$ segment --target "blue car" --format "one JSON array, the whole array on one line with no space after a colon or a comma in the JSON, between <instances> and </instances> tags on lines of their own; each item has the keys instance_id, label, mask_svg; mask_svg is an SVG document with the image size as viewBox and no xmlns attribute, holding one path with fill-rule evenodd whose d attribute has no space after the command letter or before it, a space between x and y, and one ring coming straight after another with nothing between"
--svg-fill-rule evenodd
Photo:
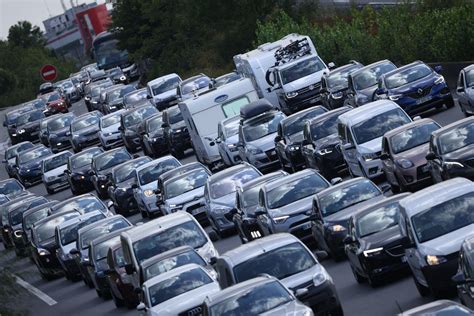
<instances>
[{"instance_id":1,"label":"blue car","mask_svg":"<svg viewBox=\"0 0 474 316\"><path fill-rule=\"evenodd\" d=\"M436 66L434 70L421 61L417 61L391 71L380 77L378 83L378 88L375 93L374 99L389 99L395 102L411 116L435 108L441 108L444 104L448 108L454 107L454 102L449 88L443 76L439 74L442 70L441 66Z\"/></svg>"}]
</instances>

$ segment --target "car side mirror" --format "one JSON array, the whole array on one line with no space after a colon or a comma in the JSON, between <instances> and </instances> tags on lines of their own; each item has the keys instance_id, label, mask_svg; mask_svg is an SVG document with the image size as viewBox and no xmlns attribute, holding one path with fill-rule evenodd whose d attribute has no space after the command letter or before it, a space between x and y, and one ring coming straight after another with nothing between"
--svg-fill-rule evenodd
<instances>
[{"instance_id":1,"label":"car side mirror","mask_svg":"<svg viewBox=\"0 0 474 316\"><path fill-rule=\"evenodd\" d=\"M382 160L386 160L389 159L389 155L387 153L383 153L380 155L380 159Z\"/></svg>"},{"instance_id":2,"label":"car side mirror","mask_svg":"<svg viewBox=\"0 0 474 316\"><path fill-rule=\"evenodd\" d=\"M329 62L328 65L327 65L329 69L332 69L336 67L336 64L333 62Z\"/></svg>"},{"instance_id":3,"label":"car side mirror","mask_svg":"<svg viewBox=\"0 0 474 316\"><path fill-rule=\"evenodd\" d=\"M133 264L126 264L124 267L127 274L129 275L133 274L133 273L135 270Z\"/></svg>"},{"instance_id":4,"label":"car side mirror","mask_svg":"<svg viewBox=\"0 0 474 316\"><path fill-rule=\"evenodd\" d=\"M209 260L209 264L211 265L215 265L217 262L217 258L215 257L211 257Z\"/></svg>"},{"instance_id":5,"label":"car side mirror","mask_svg":"<svg viewBox=\"0 0 474 316\"><path fill-rule=\"evenodd\" d=\"M64 172L66 174L71 174L71 171L69 169L65 169Z\"/></svg>"},{"instance_id":6,"label":"car side mirror","mask_svg":"<svg viewBox=\"0 0 474 316\"><path fill-rule=\"evenodd\" d=\"M208 232L209 239L213 242L215 242L219 240L219 238L217 234L214 230L212 230Z\"/></svg>"},{"instance_id":7,"label":"car side mirror","mask_svg":"<svg viewBox=\"0 0 474 316\"><path fill-rule=\"evenodd\" d=\"M349 245L354 243L355 242L355 238L353 236L349 235L348 235L343 239L343 243L346 245Z\"/></svg>"},{"instance_id":8,"label":"car side mirror","mask_svg":"<svg viewBox=\"0 0 474 316\"><path fill-rule=\"evenodd\" d=\"M151 95L147 95L146 98L148 99L152 99L152 96Z\"/></svg>"},{"instance_id":9,"label":"car side mirror","mask_svg":"<svg viewBox=\"0 0 474 316\"><path fill-rule=\"evenodd\" d=\"M132 189L138 189L138 184L137 183L133 183L131 186Z\"/></svg>"},{"instance_id":10,"label":"car side mirror","mask_svg":"<svg viewBox=\"0 0 474 316\"><path fill-rule=\"evenodd\" d=\"M444 72L443 71L443 67L440 65L436 65L434 68L435 72L440 73Z\"/></svg>"},{"instance_id":11,"label":"car side mirror","mask_svg":"<svg viewBox=\"0 0 474 316\"><path fill-rule=\"evenodd\" d=\"M282 137L279 135L277 135L274 140L275 142L276 143L282 141Z\"/></svg>"},{"instance_id":12,"label":"car side mirror","mask_svg":"<svg viewBox=\"0 0 474 316\"><path fill-rule=\"evenodd\" d=\"M336 177L332 179L331 179L330 183L332 184L330 185L335 185L343 182L343 179L340 177Z\"/></svg>"},{"instance_id":13,"label":"car side mirror","mask_svg":"<svg viewBox=\"0 0 474 316\"><path fill-rule=\"evenodd\" d=\"M108 209L111 209L113 206L113 202L112 201L108 201L107 204Z\"/></svg>"},{"instance_id":14,"label":"car side mirror","mask_svg":"<svg viewBox=\"0 0 474 316\"><path fill-rule=\"evenodd\" d=\"M318 261L322 261L326 260L329 256L327 252L326 251L318 250L314 252L316 253L315 254L318 260Z\"/></svg>"},{"instance_id":15,"label":"car side mirror","mask_svg":"<svg viewBox=\"0 0 474 316\"><path fill-rule=\"evenodd\" d=\"M417 121L422 119L421 116L415 116L414 118L413 116L413 121Z\"/></svg>"},{"instance_id":16,"label":"car side mirror","mask_svg":"<svg viewBox=\"0 0 474 316\"><path fill-rule=\"evenodd\" d=\"M215 141L212 141L208 144L211 146L215 146L216 142L215 144Z\"/></svg>"},{"instance_id":17,"label":"car side mirror","mask_svg":"<svg viewBox=\"0 0 474 316\"><path fill-rule=\"evenodd\" d=\"M263 209L259 209L261 210L257 210L255 213L254 212L255 216L261 216L266 214L266 213Z\"/></svg>"},{"instance_id":18,"label":"car side mirror","mask_svg":"<svg viewBox=\"0 0 474 316\"><path fill-rule=\"evenodd\" d=\"M429 152L426 156L426 160L432 160L436 159L436 157L435 153L431 152Z\"/></svg>"},{"instance_id":19,"label":"car side mirror","mask_svg":"<svg viewBox=\"0 0 474 316\"><path fill-rule=\"evenodd\" d=\"M474 280L469 278L465 278L464 274L462 272L458 272L458 273L454 275L451 279L453 283L457 285L461 285L470 283L474 282Z\"/></svg>"},{"instance_id":20,"label":"car side mirror","mask_svg":"<svg viewBox=\"0 0 474 316\"><path fill-rule=\"evenodd\" d=\"M75 248L71 249L69 253L72 255L76 255L80 254L79 250Z\"/></svg>"},{"instance_id":21,"label":"car side mirror","mask_svg":"<svg viewBox=\"0 0 474 316\"><path fill-rule=\"evenodd\" d=\"M220 139L219 137L215 139L215 143L219 144L222 143L221 137Z\"/></svg>"},{"instance_id":22,"label":"car side mirror","mask_svg":"<svg viewBox=\"0 0 474 316\"><path fill-rule=\"evenodd\" d=\"M147 309L145 304L142 302L138 304L136 308L138 312L139 311L141 312L146 311L146 309Z\"/></svg>"}]
</instances>

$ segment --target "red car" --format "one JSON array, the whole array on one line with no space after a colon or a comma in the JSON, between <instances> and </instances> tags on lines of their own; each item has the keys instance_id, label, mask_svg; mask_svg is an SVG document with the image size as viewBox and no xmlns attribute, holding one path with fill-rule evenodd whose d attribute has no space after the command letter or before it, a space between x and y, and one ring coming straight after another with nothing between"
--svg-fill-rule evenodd
<instances>
[{"instance_id":1,"label":"red car","mask_svg":"<svg viewBox=\"0 0 474 316\"><path fill-rule=\"evenodd\" d=\"M69 112L67 102L63 96L58 92L54 92L50 94L49 95L46 104L46 108L45 113L46 115L50 115L58 113L65 113Z\"/></svg>"}]
</instances>

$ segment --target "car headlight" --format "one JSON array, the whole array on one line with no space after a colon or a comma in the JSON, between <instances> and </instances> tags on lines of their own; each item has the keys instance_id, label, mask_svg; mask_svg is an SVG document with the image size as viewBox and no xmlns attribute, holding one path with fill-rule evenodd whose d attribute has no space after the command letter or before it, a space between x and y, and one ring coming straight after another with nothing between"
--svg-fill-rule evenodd
<instances>
[{"instance_id":1,"label":"car headlight","mask_svg":"<svg viewBox=\"0 0 474 316\"><path fill-rule=\"evenodd\" d=\"M120 76L119 80L122 81L126 81L127 78L124 76Z\"/></svg>"},{"instance_id":2,"label":"car headlight","mask_svg":"<svg viewBox=\"0 0 474 316\"><path fill-rule=\"evenodd\" d=\"M26 132L26 130L25 129L21 129L16 133L21 134L22 134Z\"/></svg>"},{"instance_id":3,"label":"car headlight","mask_svg":"<svg viewBox=\"0 0 474 316\"><path fill-rule=\"evenodd\" d=\"M290 92L286 93L286 97L289 98L293 98L297 96L298 94L298 92L294 91L292 92Z\"/></svg>"},{"instance_id":4,"label":"car headlight","mask_svg":"<svg viewBox=\"0 0 474 316\"><path fill-rule=\"evenodd\" d=\"M323 149L319 150L318 149L317 153L322 156L327 155L325 154L329 154L333 152L333 150L328 148Z\"/></svg>"},{"instance_id":5,"label":"car headlight","mask_svg":"<svg viewBox=\"0 0 474 316\"><path fill-rule=\"evenodd\" d=\"M252 146L248 146L247 149L250 153L255 155L259 154L263 154L263 151L259 148Z\"/></svg>"},{"instance_id":6,"label":"car headlight","mask_svg":"<svg viewBox=\"0 0 474 316\"><path fill-rule=\"evenodd\" d=\"M69 131L65 133L65 136L70 136L71 134L71 132Z\"/></svg>"},{"instance_id":7,"label":"car headlight","mask_svg":"<svg viewBox=\"0 0 474 316\"><path fill-rule=\"evenodd\" d=\"M337 224L336 225L330 226L329 229L334 232L341 232L346 230L346 228L344 226Z\"/></svg>"},{"instance_id":8,"label":"car headlight","mask_svg":"<svg viewBox=\"0 0 474 316\"><path fill-rule=\"evenodd\" d=\"M431 255L427 255L426 258L426 262L429 263L427 264L432 266L434 265L438 265L447 262L447 260L445 257L441 256Z\"/></svg>"},{"instance_id":9,"label":"car headlight","mask_svg":"<svg viewBox=\"0 0 474 316\"><path fill-rule=\"evenodd\" d=\"M399 159L395 161L400 167L404 169L408 169L414 166L413 162L407 159Z\"/></svg>"},{"instance_id":10,"label":"car headlight","mask_svg":"<svg viewBox=\"0 0 474 316\"><path fill-rule=\"evenodd\" d=\"M296 151L300 150L300 146L296 145L291 145L293 146L289 146L289 150L292 151Z\"/></svg>"},{"instance_id":11,"label":"car headlight","mask_svg":"<svg viewBox=\"0 0 474 316\"><path fill-rule=\"evenodd\" d=\"M229 209L227 208L214 208L216 209L212 209L212 213L214 213L220 215L227 214L225 213L229 212Z\"/></svg>"},{"instance_id":12,"label":"car headlight","mask_svg":"<svg viewBox=\"0 0 474 316\"><path fill-rule=\"evenodd\" d=\"M155 195L154 194L153 190L146 190L142 193L147 197L151 197Z\"/></svg>"},{"instance_id":13,"label":"car headlight","mask_svg":"<svg viewBox=\"0 0 474 316\"><path fill-rule=\"evenodd\" d=\"M442 76L440 76L434 81L434 85L435 84L437 85L445 82L445 80L444 76L440 75Z\"/></svg>"},{"instance_id":14,"label":"car headlight","mask_svg":"<svg viewBox=\"0 0 474 316\"><path fill-rule=\"evenodd\" d=\"M43 256L50 255L50 252L48 250L40 248L37 249L38 253L39 256Z\"/></svg>"},{"instance_id":15,"label":"car headlight","mask_svg":"<svg viewBox=\"0 0 474 316\"><path fill-rule=\"evenodd\" d=\"M285 222L289 217L288 215L284 216L281 216L272 218L275 224L281 224Z\"/></svg>"},{"instance_id":16,"label":"car headlight","mask_svg":"<svg viewBox=\"0 0 474 316\"><path fill-rule=\"evenodd\" d=\"M91 97L90 96L86 96L84 99L87 101L90 101L91 99Z\"/></svg>"},{"instance_id":17,"label":"car headlight","mask_svg":"<svg viewBox=\"0 0 474 316\"><path fill-rule=\"evenodd\" d=\"M176 129L172 131L175 133L180 133L184 130L182 129Z\"/></svg>"},{"instance_id":18,"label":"car headlight","mask_svg":"<svg viewBox=\"0 0 474 316\"><path fill-rule=\"evenodd\" d=\"M362 157L365 161L371 161L375 159L379 158L378 154L374 153L366 153L368 154L363 154Z\"/></svg>"},{"instance_id":19,"label":"car headlight","mask_svg":"<svg viewBox=\"0 0 474 316\"><path fill-rule=\"evenodd\" d=\"M447 161L443 163L443 164L446 169L463 168L464 168L464 165L461 163L453 161Z\"/></svg>"},{"instance_id":20,"label":"car headlight","mask_svg":"<svg viewBox=\"0 0 474 316\"><path fill-rule=\"evenodd\" d=\"M14 233L13 233L16 238L22 238L23 234L24 233L20 230L15 230Z\"/></svg>"},{"instance_id":21,"label":"car headlight","mask_svg":"<svg viewBox=\"0 0 474 316\"><path fill-rule=\"evenodd\" d=\"M400 94L396 94L394 95L390 95L389 98L390 100L395 101L396 101L402 97L402 95Z\"/></svg>"},{"instance_id":22,"label":"car headlight","mask_svg":"<svg viewBox=\"0 0 474 316\"><path fill-rule=\"evenodd\" d=\"M236 144L227 144L227 149L228 147L229 151L233 152L238 150L238 148Z\"/></svg>"},{"instance_id":23,"label":"car headlight","mask_svg":"<svg viewBox=\"0 0 474 316\"><path fill-rule=\"evenodd\" d=\"M332 279L324 267L319 264L315 266L316 270L316 273L312 276L314 286L318 286L329 280L333 280Z\"/></svg>"},{"instance_id":24,"label":"car headlight","mask_svg":"<svg viewBox=\"0 0 474 316\"><path fill-rule=\"evenodd\" d=\"M92 100L91 103L94 104L98 104L98 101Z\"/></svg>"},{"instance_id":25,"label":"car headlight","mask_svg":"<svg viewBox=\"0 0 474 316\"><path fill-rule=\"evenodd\" d=\"M50 181L52 181L56 178L53 176L49 176L45 178L47 179L45 180Z\"/></svg>"},{"instance_id":26,"label":"car headlight","mask_svg":"<svg viewBox=\"0 0 474 316\"><path fill-rule=\"evenodd\" d=\"M335 93L331 93L331 97L336 100L339 99L341 99L343 96L343 92L333 92Z\"/></svg>"},{"instance_id":27,"label":"car headlight","mask_svg":"<svg viewBox=\"0 0 474 316\"><path fill-rule=\"evenodd\" d=\"M125 136L128 137L133 137L137 134L133 131L127 130L125 132Z\"/></svg>"},{"instance_id":28,"label":"car headlight","mask_svg":"<svg viewBox=\"0 0 474 316\"><path fill-rule=\"evenodd\" d=\"M370 250L363 251L363 255L366 257L369 257L374 256L382 252L383 251L383 247L379 247L381 248L368 249Z\"/></svg>"}]
</instances>

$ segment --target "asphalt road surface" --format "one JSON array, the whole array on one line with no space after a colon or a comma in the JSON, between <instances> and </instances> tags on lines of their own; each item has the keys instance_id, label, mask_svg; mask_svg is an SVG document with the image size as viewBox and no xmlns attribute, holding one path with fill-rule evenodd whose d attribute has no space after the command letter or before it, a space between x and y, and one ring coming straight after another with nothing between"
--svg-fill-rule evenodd
<instances>
[{"instance_id":1,"label":"asphalt road surface","mask_svg":"<svg viewBox=\"0 0 474 316\"><path fill-rule=\"evenodd\" d=\"M7 255L0 245L1 256L0 265L7 266L12 271L56 301L56 304L50 306L37 297L32 295L25 298L23 308L30 310L31 314L40 316L63 315L138 315L137 310L117 309L112 300L105 301L97 296L94 290L89 289L82 281L73 283L62 278L47 282L41 278L34 265L27 259L16 259L12 250ZM429 302L432 298L423 298L418 294L411 276L407 273L374 289L367 284L357 284L354 278L347 261L337 262L329 259L322 262L334 280L346 315L394 315L410 308ZM424 117L431 117L443 126L464 117L457 106L447 111L438 111L424 115ZM69 189L48 196L43 183L28 189L33 193L47 197L48 199L61 201L73 196ZM237 236L231 236L215 243L220 254L241 244ZM0 154L3 160L3 147L7 146L8 135L5 128L1 126L0 141ZM71 110L78 115L86 111L85 104L81 101L72 106ZM183 159L182 163L197 161L190 150L187 157ZM142 221L141 216L137 214L128 218L134 223ZM0 170L0 179L6 179L7 175L3 167ZM0 112L0 116L2 119L4 114Z\"/></svg>"}]
</instances>

